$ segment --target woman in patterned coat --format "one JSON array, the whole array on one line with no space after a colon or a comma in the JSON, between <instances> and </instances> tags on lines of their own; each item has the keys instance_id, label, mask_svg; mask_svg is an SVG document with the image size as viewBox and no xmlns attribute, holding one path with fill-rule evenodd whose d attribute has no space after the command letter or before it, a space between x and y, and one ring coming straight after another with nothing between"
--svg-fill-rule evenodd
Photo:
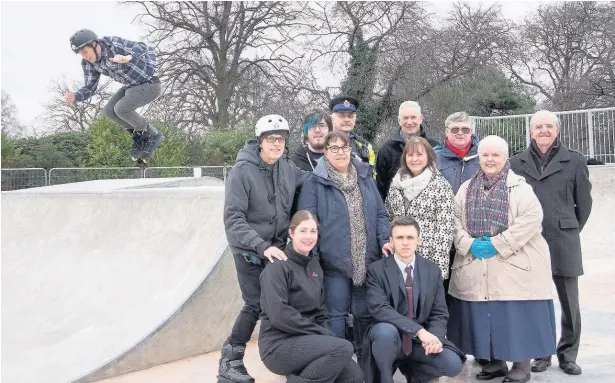
<instances>
[{"instance_id":1,"label":"woman in patterned coat","mask_svg":"<svg viewBox=\"0 0 615 383\"><path fill-rule=\"evenodd\" d=\"M449 279L449 254L454 234L454 197L450 184L437 169L435 163L436 154L427 140L417 136L409 139L406 144L402 153L400 169L394 177L385 202L388 215L390 220L400 216L409 215L419 222L421 229L421 234L417 252L423 257L436 263L441 270L443 279Z\"/></svg>"}]
</instances>

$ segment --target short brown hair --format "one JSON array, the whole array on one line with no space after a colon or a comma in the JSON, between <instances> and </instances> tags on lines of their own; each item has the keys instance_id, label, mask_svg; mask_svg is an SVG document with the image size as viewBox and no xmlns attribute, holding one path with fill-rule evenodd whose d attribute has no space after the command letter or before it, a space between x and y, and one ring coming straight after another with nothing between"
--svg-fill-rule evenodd
<instances>
[{"instance_id":1,"label":"short brown hair","mask_svg":"<svg viewBox=\"0 0 615 383\"><path fill-rule=\"evenodd\" d=\"M414 226L417 231L417 235L420 235L420 226L418 222L412 216L408 215L403 215L405 216L399 216L393 219L390 226L391 235L392 237L393 230L395 227L400 226Z\"/></svg>"},{"instance_id":2,"label":"short brown hair","mask_svg":"<svg viewBox=\"0 0 615 383\"><path fill-rule=\"evenodd\" d=\"M350 141L348 135L342 132L338 131L333 131L329 133L328 133L326 137L325 138L325 148L329 147L330 142L334 141L337 139L341 139L345 146L346 145L350 145Z\"/></svg>"},{"instance_id":3,"label":"short brown hair","mask_svg":"<svg viewBox=\"0 0 615 383\"><path fill-rule=\"evenodd\" d=\"M318 228L319 224L317 219L310 211L306 210L300 210L295 213L291 219L289 229L294 232L294 231L298 225L299 226L302 222L309 220L313 220L316 224Z\"/></svg>"},{"instance_id":4,"label":"short brown hair","mask_svg":"<svg viewBox=\"0 0 615 383\"><path fill-rule=\"evenodd\" d=\"M417 136L412 136L407 142L403 150L400 160L400 175L409 175L411 174L410 170L407 165L406 160L406 156L410 153L414 153L417 147L423 147L427 155L427 167L434 167L436 160L436 155L433 149L430 144L425 138Z\"/></svg>"}]
</instances>

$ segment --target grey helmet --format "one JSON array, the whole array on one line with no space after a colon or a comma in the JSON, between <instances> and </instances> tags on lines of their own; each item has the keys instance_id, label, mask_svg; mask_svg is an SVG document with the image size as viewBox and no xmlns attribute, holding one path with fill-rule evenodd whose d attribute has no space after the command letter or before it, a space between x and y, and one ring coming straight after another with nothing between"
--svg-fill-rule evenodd
<instances>
[{"instance_id":1,"label":"grey helmet","mask_svg":"<svg viewBox=\"0 0 615 383\"><path fill-rule=\"evenodd\" d=\"M88 29L80 29L72 35L70 39L71 49L77 54L81 48L88 45L92 46L92 42L97 41L98 37L94 32Z\"/></svg>"}]
</instances>

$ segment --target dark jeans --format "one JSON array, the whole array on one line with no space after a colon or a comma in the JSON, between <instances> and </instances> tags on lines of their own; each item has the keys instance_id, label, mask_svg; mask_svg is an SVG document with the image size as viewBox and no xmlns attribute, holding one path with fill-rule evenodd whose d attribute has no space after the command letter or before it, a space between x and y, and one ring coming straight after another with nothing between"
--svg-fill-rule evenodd
<instances>
[{"instance_id":1,"label":"dark jeans","mask_svg":"<svg viewBox=\"0 0 615 383\"><path fill-rule=\"evenodd\" d=\"M122 87L115 93L104 107L103 112L106 116L127 130L142 131L146 129L148 125L147 120L140 116L135 110L150 103L160 96L161 92L161 84L158 82L153 82L127 87Z\"/></svg>"},{"instance_id":2,"label":"dark jeans","mask_svg":"<svg viewBox=\"0 0 615 383\"><path fill-rule=\"evenodd\" d=\"M353 315L353 332L356 352L359 359L361 358L361 351L364 334L371 322L371 317L367 309L366 298L366 285L354 286L351 279L341 276L324 276L324 286L327 308L330 319L330 325L332 333L339 338L345 338L345 334L346 318L349 312Z\"/></svg>"},{"instance_id":3,"label":"dark jeans","mask_svg":"<svg viewBox=\"0 0 615 383\"><path fill-rule=\"evenodd\" d=\"M414 372L414 377L416 382L431 381L442 376L455 377L462 371L462 360L454 351L444 348L442 352L438 354L425 355L425 351L420 343L413 342L412 352L408 357L403 353L401 337L396 327L388 323L376 323L370 332L370 339L372 354L380 373L380 379L381 383L393 383L393 377L394 371L393 366L396 361L411 363L411 368Z\"/></svg>"},{"instance_id":4,"label":"dark jeans","mask_svg":"<svg viewBox=\"0 0 615 383\"><path fill-rule=\"evenodd\" d=\"M363 382L363 374L357 363L352 360L353 350L352 344L345 340L334 337L321 335L306 335L293 337L279 341L275 349L262 360L266 367L275 374L287 376L287 383L359 383Z\"/></svg>"},{"instance_id":5,"label":"dark jeans","mask_svg":"<svg viewBox=\"0 0 615 383\"><path fill-rule=\"evenodd\" d=\"M251 337L261 312L260 301L260 295L261 291L259 277L265 265L264 261L261 265L247 262L243 256L237 254L233 254L239 284L244 302L244 305L237 317L230 336L228 340L230 344L234 346L244 345L249 341Z\"/></svg>"}]
</instances>

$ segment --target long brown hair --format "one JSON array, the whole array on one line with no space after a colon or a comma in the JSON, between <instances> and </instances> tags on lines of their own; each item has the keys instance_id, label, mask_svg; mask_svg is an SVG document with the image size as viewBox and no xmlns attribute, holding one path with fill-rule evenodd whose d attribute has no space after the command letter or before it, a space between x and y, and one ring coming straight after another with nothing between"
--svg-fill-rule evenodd
<instances>
[{"instance_id":1,"label":"long brown hair","mask_svg":"<svg viewBox=\"0 0 615 383\"><path fill-rule=\"evenodd\" d=\"M415 152L418 147L422 147L427 155L427 163L426 168L434 168L436 160L436 155L433 149L429 143L425 138L417 136L412 136L407 142L402 153L400 161L400 175L412 175L408 166L406 162L406 156Z\"/></svg>"}]
</instances>

